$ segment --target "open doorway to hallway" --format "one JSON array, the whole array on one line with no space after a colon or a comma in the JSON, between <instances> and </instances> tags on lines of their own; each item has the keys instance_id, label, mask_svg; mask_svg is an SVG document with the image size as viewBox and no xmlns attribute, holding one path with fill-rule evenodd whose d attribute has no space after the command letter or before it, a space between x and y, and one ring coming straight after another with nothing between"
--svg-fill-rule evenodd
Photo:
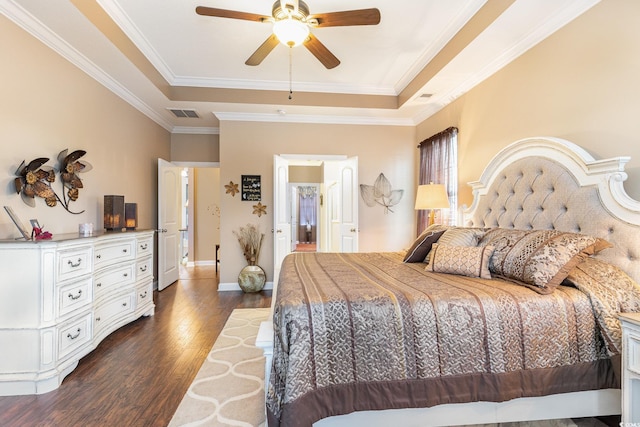
<instances>
[{"instance_id":1,"label":"open doorway to hallway","mask_svg":"<svg viewBox=\"0 0 640 427\"><path fill-rule=\"evenodd\" d=\"M215 267L218 256L216 247L220 242L220 170L218 165L210 166L209 165L192 167L188 164L181 164L182 168L181 173L182 178L181 191L181 213L180 244L181 265L189 267L202 266L210 266Z\"/></svg>"},{"instance_id":2,"label":"open doorway to hallway","mask_svg":"<svg viewBox=\"0 0 640 427\"><path fill-rule=\"evenodd\" d=\"M320 183L290 183L291 204L292 244L292 252L315 252L319 250L319 236L321 235L320 224Z\"/></svg>"}]
</instances>

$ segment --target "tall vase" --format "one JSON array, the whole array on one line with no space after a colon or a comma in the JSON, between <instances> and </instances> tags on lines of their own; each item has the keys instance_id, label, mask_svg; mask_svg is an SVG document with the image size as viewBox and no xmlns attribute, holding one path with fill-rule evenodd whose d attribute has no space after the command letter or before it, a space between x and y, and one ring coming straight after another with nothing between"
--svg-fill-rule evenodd
<instances>
[{"instance_id":1,"label":"tall vase","mask_svg":"<svg viewBox=\"0 0 640 427\"><path fill-rule=\"evenodd\" d=\"M251 264L244 267L239 274L238 279L238 283L240 287L243 291L247 293L258 292L262 290L266 282L266 273L260 266Z\"/></svg>"}]
</instances>

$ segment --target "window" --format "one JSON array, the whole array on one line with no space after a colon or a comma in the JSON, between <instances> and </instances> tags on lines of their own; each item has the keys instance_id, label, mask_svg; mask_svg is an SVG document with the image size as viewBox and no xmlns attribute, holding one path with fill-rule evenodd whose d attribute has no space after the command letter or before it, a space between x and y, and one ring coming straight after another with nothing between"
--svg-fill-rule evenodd
<instances>
[{"instance_id":1,"label":"window","mask_svg":"<svg viewBox=\"0 0 640 427\"><path fill-rule=\"evenodd\" d=\"M456 225L457 219L457 201L458 185L457 162L457 137L458 129L453 126L421 142L419 146L420 150L420 160L419 185L433 183L440 184L444 184L447 190L450 204L450 209L445 209L441 210L442 217L439 222L443 224ZM427 226L428 222L429 210L418 210L418 234L422 232Z\"/></svg>"}]
</instances>

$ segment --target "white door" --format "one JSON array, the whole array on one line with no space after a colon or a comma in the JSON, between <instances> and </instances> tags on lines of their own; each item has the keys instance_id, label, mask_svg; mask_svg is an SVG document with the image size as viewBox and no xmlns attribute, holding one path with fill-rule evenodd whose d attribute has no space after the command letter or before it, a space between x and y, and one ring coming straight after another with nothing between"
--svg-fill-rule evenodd
<instances>
[{"instance_id":1,"label":"white door","mask_svg":"<svg viewBox=\"0 0 640 427\"><path fill-rule=\"evenodd\" d=\"M358 194L358 162L357 157L353 157L339 163L340 187L340 252L358 252Z\"/></svg>"},{"instance_id":2,"label":"white door","mask_svg":"<svg viewBox=\"0 0 640 427\"><path fill-rule=\"evenodd\" d=\"M275 154L274 159L274 266L273 289L273 295L275 295L281 264L286 255L291 252L291 221L290 204L287 200L288 188L288 172L289 164L288 160Z\"/></svg>"},{"instance_id":3,"label":"white door","mask_svg":"<svg viewBox=\"0 0 640 427\"><path fill-rule=\"evenodd\" d=\"M327 235L327 249L334 252L358 252L358 181L357 156L343 160L332 162L326 162L324 169L328 222L330 229Z\"/></svg>"},{"instance_id":4,"label":"white door","mask_svg":"<svg viewBox=\"0 0 640 427\"><path fill-rule=\"evenodd\" d=\"M162 159L158 159L158 290L162 290L178 280L179 274L180 219L181 179L180 168Z\"/></svg>"}]
</instances>

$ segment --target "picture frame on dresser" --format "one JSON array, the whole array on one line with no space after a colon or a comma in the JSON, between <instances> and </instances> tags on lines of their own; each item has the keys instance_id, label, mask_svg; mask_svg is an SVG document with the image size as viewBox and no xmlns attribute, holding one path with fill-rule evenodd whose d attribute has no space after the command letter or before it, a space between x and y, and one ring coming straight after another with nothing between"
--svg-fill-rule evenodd
<instances>
[{"instance_id":1,"label":"picture frame on dresser","mask_svg":"<svg viewBox=\"0 0 640 427\"><path fill-rule=\"evenodd\" d=\"M27 231L27 230L24 225L19 219L11 207L7 206L4 206L4 208L7 213L10 217L15 225L18 229L22 235L22 238L17 238L16 240L22 239L23 238L26 240L31 240L31 233Z\"/></svg>"}]
</instances>

